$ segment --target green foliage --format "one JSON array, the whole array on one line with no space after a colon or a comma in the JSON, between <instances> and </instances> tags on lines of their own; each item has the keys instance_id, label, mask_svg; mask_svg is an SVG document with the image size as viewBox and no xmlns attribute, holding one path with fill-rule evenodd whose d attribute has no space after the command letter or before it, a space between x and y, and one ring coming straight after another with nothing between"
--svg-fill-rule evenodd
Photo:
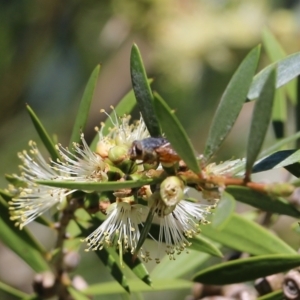
<instances>
[{"instance_id":1,"label":"green foliage","mask_svg":"<svg viewBox=\"0 0 300 300\"><path fill-rule=\"evenodd\" d=\"M89 79L82 98L74 124L69 145L70 150L72 151L73 147L73 143L80 143L81 139L80 140L80 136L84 129L86 124L89 113L91 102L92 102L94 93L100 70L100 65L98 65L94 70L91 75Z\"/></svg>"},{"instance_id":2,"label":"green foliage","mask_svg":"<svg viewBox=\"0 0 300 300\"><path fill-rule=\"evenodd\" d=\"M300 257L292 246L268 230L277 215L285 215L298 219L300 212L288 198L297 184L288 182L270 183L252 181L250 174L284 167L293 175L300 176L299 151L294 149L280 150L282 146L295 141L299 137L299 133L274 144L265 151L261 150L272 114L275 89L289 82L299 75L299 53L286 57L270 33L265 30L264 43L272 60L279 59L275 64L269 65L254 77L260 54L260 45L253 49L242 62L225 89L211 126L203 155L197 155L183 126L172 109L157 93L152 91L138 47L133 44L130 60L132 90L121 100L89 147L83 141L83 146L72 150L57 148L41 122L31 108L26 107L38 133L52 160L49 165L37 152L37 160L25 152L20 157L23 163L21 175L5 175L9 185L8 190L0 190L1 200L0 238L2 242L19 256L36 272L45 275L45 270L54 276L53 287L59 297L70 295L75 299L84 300L93 295L103 295L189 289L192 282L181 278L196 272L193 280L205 284L229 284L248 281L280 272L285 272L300 265ZM251 100L257 98L251 121L245 160L230 160L218 164L210 162L235 123L247 97ZM79 251L79 238L87 242L86 249L95 251L100 275L106 270L116 282L96 282L80 290L72 280L77 266L68 267L65 258L70 253ZM92 73L81 101L71 136L69 148L72 142L80 143L80 133L85 127L99 72L99 65ZM9 214L13 216L16 211L22 216L17 220L21 228L31 218L57 232L56 244L48 253L33 236L27 228L20 231L14 227ZM27 295L0 282L0 290L19 299L41 297L41 292L37 290L34 295ZM122 115L131 111L136 103L143 118L140 123L130 124L129 119ZM252 213L236 214L236 202L246 203L255 209ZM46 208L55 207L58 211L52 221L40 216ZM253 256L243 259L225 260L236 251ZM160 264L149 274L145 263L154 258ZM259 298L261 299L279 299L283 294L279 291ZM153 250L148 251L148 239L153 239L157 242ZM187 196L187 188L197 193L196 200ZM255 222L258 215L264 215L262 223ZM292 98L293 88L287 88L286 93ZM208 201L201 204L197 198ZM263 159L257 162L260 152ZM165 250L167 256L160 257ZM96 146L100 137L101 143Z\"/></svg>"},{"instance_id":3,"label":"green foliage","mask_svg":"<svg viewBox=\"0 0 300 300\"><path fill-rule=\"evenodd\" d=\"M200 167L196 157L195 152L183 127L178 120L175 115L164 101L157 93L154 96L154 106L157 117L162 129L171 145L183 160L184 160L188 167L196 173L200 173Z\"/></svg>"},{"instance_id":4,"label":"green foliage","mask_svg":"<svg viewBox=\"0 0 300 300\"><path fill-rule=\"evenodd\" d=\"M205 159L209 160L219 148L221 144L229 133L239 114L246 99L247 94L258 63L260 52L260 45L250 52L241 64L233 76L226 88L216 112L209 132L204 152Z\"/></svg>"},{"instance_id":5,"label":"green foliage","mask_svg":"<svg viewBox=\"0 0 300 300\"><path fill-rule=\"evenodd\" d=\"M285 271L298 266L300 262L300 255L288 255L276 254L274 255L269 255L259 256L227 262L222 264L205 269L195 275L194 280L195 281L207 284L229 284L248 281Z\"/></svg>"},{"instance_id":6,"label":"green foliage","mask_svg":"<svg viewBox=\"0 0 300 300\"><path fill-rule=\"evenodd\" d=\"M247 152L246 173L250 175L253 166L258 155L264 140L268 127L271 117L275 88L276 72L275 68L269 75L264 85L257 101L256 101L252 118L251 125L248 142Z\"/></svg>"}]
</instances>

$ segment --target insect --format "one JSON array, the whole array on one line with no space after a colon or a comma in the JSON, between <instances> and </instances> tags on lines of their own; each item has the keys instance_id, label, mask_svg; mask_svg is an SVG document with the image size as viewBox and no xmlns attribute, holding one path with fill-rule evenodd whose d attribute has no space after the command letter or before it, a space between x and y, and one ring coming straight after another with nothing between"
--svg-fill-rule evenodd
<instances>
[{"instance_id":1,"label":"insect","mask_svg":"<svg viewBox=\"0 0 300 300\"><path fill-rule=\"evenodd\" d=\"M173 163L179 161L181 159L174 149L171 146L170 142L166 138L160 137L150 137L142 140L137 140L133 142L129 151L129 155L131 160L141 160L145 163L152 163L156 162L169 163Z\"/></svg>"}]
</instances>

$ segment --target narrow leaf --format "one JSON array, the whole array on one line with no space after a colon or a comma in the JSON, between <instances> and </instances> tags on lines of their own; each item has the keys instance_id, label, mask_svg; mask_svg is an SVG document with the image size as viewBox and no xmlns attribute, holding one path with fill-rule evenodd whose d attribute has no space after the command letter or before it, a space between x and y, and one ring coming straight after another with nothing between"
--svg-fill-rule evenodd
<instances>
[{"instance_id":1,"label":"narrow leaf","mask_svg":"<svg viewBox=\"0 0 300 300\"><path fill-rule=\"evenodd\" d=\"M37 180L36 183L38 184L68 189L73 190L96 191L100 192L109 191L113 191L118 189L133 188L140 187L144 185L147 185L156 183L156 180L152 179L146 180L136 180L138 181L130 180L126 181L96 182L82 182L66 181L44 180Z\"/></svg>"},{"instance_id":2,"label":"narrow leaf","mask_svg":"<svg viewBox=\"0 0 300 300\"><path fill-rule=\"evenodd\" d=\"M69 149L72 153L73 149L73 142L78 143L80 143L80 135L83 130L84 130L87 120L91 103L92 101L95 89L99 74L100 69L100 65L98 65L93 71L89 79L83 94L78 111L74 124L73 128L69 145Z\"/></svg>"},{"instance_id":3,"label":"narrow leaf","mask_svg":"<svg viewBox=\"0 0 300 300\"><path fill-rule=\"evenodd\" d=\"M132 285L131 293L142 292L146 292L161 291L172 290L190 289L192 285L191 281L176 279L167 279L161 280L162 279L153 281L153 286L151 287L139 280L128 280L131 287ZM109 283L104 283L92 285L87 288L83 292L88 295L107 295L124 293L124 291L119 285L114 282L107 282Z\"/></svg>"},{"instance_id":4,"label":"narrow leaf","mask_svg":"<svg viewBox=\"0 0 300 300\"><path fill-rule=\"evenodd\" d=\"M285 96L282 89L276 89L275 94L272 113L272 118L271 116L273 128L275 135L276 139L282 139L284 136L284 123L287 119L287 105L285 100Z\"/></svg>"},{"instance_id":5,"label":"narrow leaf","mask_svg":"<svg viewBox=\"0 0 300 300\"><path fill-rule=\"evenodd\" d=\"M262 88L273 68L277 65L277 74L276 89L284 85L289 82L293 79L300 75L300 52L297 52L277 62L270 65L262 70L254 77L249 91L247 97L250 100L256 99L260 95Z\"/></svg>"},{"instance_id":6,"label":"narrow leaf","mask_svg":"<svg viewBox=\"0 0 300 300\"><path fill-rule=\"evenodd\" d=\"M130 65L132 85L138 105L139 110L141 113L149 132L151 136L156 137L161 135L161 134L158 122L156 118L153 106L153 97L151 89L149 84L147 78L145 70L139 49L135 43L132 47L131 52Z\"/></svg>"},{"instance_id":7,"label":"narrow leaf","mask_svg":"<svg viewBox=\"0 0 300 300\"><path fill-rule=\"evenodd\" d=\"M129 114L132 110L136 104L136 101L135 96L133 90L132 90L126 94L110 114L110 118L108 117L105 122L105 126L103 132L104 136L107 132L108 134L109 128L113 125L111 119L112 118L113 120L116 112L117 117L118 116L122 116L125 114ZM97 133L90 146L90 148L95 151L97 143L99 139L99 135Z\"/></svg>"},{"instance_id":8,"label":"narrow leaf","mask_svg":"<svg viewBox=\"0 0 300 300\"><path fill-rule=\"evenodd\" d=\"M1 291L7 295L10 296L12 296L18 299L27 299L25 298L30 297L30 295L26 294L23 292L16 289L15 288L8 285L6 283L0 282L0 291Z\"/></svg>"},{"instance_id":9,"label":"narrow leaf","mask_svg":"<svg viewBox=\"0 0 300 300\"><path fill-rule=\"evenodd\" d=\"M148 214L143 227L140 234L140 238L139 239L136 247L134 253L134 258L135 258L142 247L146 239L147 238L152 225L152 223L155 213L154 209L151 208Z\"/></svg>"},{"instance_id":10,"label":"narrow leaf","mask_svg":"<svg viewBox=\"0 0 300 300\"><path fill-rule=\"evenodd\" d=\"M236 200L250 205L260 209L264 211L286 215L297 218L300 218L300 211L298 210L292 205L283 199L281 198L277 198L271 197L265 194L260 193L245 187L230 186L225 190L233 196Z\"/></svg>"},{"instance_id":11,"label":"narrow leaf","mask_svg":"<svg viewBox=\"0 0 300 300\"><path fill-rule=\"evenodd\" d=\"M273 34L270 30L266 28L263 32L263 43L265 47L267 54L271 61L271 62L275 62L285 58L287 56L284 50ZM289 98L293 104L296 104L296 81L294 80L290 82L285 86L285 89L289 97ZM286 103L286 101L283 102Z\"/></svg>"},{"instance_id":12,"label":"narrow leaf","mask_svg":"<svg viewBox=\"0 0 300 300\"><path fill-rule=\"evenodd\" d=\"M183 127L175 115L168 106L162 98L156 93L154 95L154 105L157 116L162 129L171 145L181 158L187 165L190 169L196 173L200 173L200 167L196 157L195 152L191 143Z\"/></svg>"},{"instance_id":13,"label":"narrow leaf","mask_svg":"<svg viewBox=\"0 0 300 300\"><path fill-rule=\"evenodd\" d=\"M295 149L291 150L285 150L276 152L265 158L260 161L253 167L252 172L255 173L272 169L279 168L283 167L292 174L297 177L300 177L300 151Z\"/></svg>"},{"instance_id":14,"label":"narrow leaf","mask_svg":"<svg viewBox=\"0 0 300 300\"><path fill-rule=\"evenodd\" d=\"M213 243L200 234L190 240L191 244L192 243L189 249L191 249L195 250L199 252L203 252L209 254L213 256L219 257L223 257L223 255L222 253L217 246L213 245L215 244Z\"/></svg>"},{"instance_id":15,"label":"narrow leaf","mask_svg":"<svg viewBox=\"0 0 300 300\"><path fill-rule=\"evenodd\" d=\"M205 159L209 160L214 153L218 150L221 144L229 133L239 114L246 99L248 91L258 63L260 52L260 45L251 51L246 57L241 64L231 79L222 97L210 128L207 141L205 146L204 155Z\"/></svg>"},{"instance_id":16,"label":"narrow leaf","mask_svg":"<svg viewBox=\"0 0 300 300\"><path fill-rule=\"evenodd\" d=\"M252 173L256 173L269 170L271 169L278 168L279 163L280 164L291 156L298 151L295 149L291 150L284 150L273 153L270 155L264 158L255 164L252 170ZM296 161L291 161L292 164ZM285 166L285 164L281 166Z\"/></svg>"},{"instance_id":17,"label":"narrow leaf","mask_svg":"<svg viewBox=\"0 0 300 300\"><path fill-rule=\"evenodd\" d=\"M161 260L159 264L157 264L151 273L151 277L156 279L175 278L179 278L197 269L207 261L210 257L210 255L193 250L189 250L188 255L181 255L177 256L175 261L170 262L170 260L167 255Z\"/></svg>"},{"instance_id":18,"label":"narrow leaf","mask_svg":"<svg viewBox=\"0 0 300 300\"><path fill-rule=\"evenodd\" d=\"M278 290L276 291L275 291L271 293L269 293L258 298L256 299L259 300L280 300L284 299L284 295L282 290Z\"/></svg>"},{"instance_id":19,"label":"narrow leaf","mask_svg":"<svg viewBox=\"0 0 300 300\"><path fill-rule=\"evenodd\" d=\"M229 220L234 212L235 208L235 203L234 199L230 193L224 192L214 212L213 217L211 224L214 228L219 229L223 228Z\"/></svg>"},{"instance_id":20,"label":"narrow leaf","mask_svg":"<svg viewBox=\"0 0 300 300\"><path fill-rule=\"evenodd\" d=\"M223 245L239 251L248 253L254 255L273 254L277 253L292 254L296 254L297 252L279 238L261 226L236 214L233 214L224 227L218 230L210 226L202 226L201 228L202 234L215 241Z\"/></svg>"},{"instance_id":21,"label":"narrow leaf","mask_svg":"<svg viewBox=\"0 0 300 300\"><path fill-rule=\"evenodd\" d=\"M130 288L128 284L126 276L123 273L117 262L112 254L113 248L105 248L105 247L100 250L94 251L94 252L97 256L108 269L113 278L114 278L127 293L130 293ZM91 231L86 229L78 222L76 222L79 228L84 236L88 236L90 232Z\"/></svg>"},{"instance_id":22,"label":"narrow leaf","mask_svg":"<svg viewBox=\"0 0 300 300\"><path fill-rule=\"evenodd\" d=\"M59 157L59 155L52 140L44 127L37 116L34 112L29 105L26 105L26 108L29 114L35 128L44 145L48 151L53 161L56 161Z\"/></svg>"},{"instance_id":23,"label":"narrow leaf","mask_svg":"<svg viewBox=\"0 0 300 300\"><path fill-rule=\"evenodd\" d=\"M49 266L44 257L46 253L42 246L35 239L26 228L22 230L16 228L11 220L8 212L8 208L5 202L0 198L0 240L9 248L14 252L30 266L33 270L37 272L41 272L49 270Z\"/></svg>"},{"instance_id":24,"label":"narrow leaf","mask_svg":"<svg viewBox=\"0 0 300 300\"><path fill-rule=\"evenodd\" d=\"M252 167L258 155L263 143L268 127L271 118L273 101L274 99L275 86L276 76L276 70L274 69L269 75L263 87L258 99L255 104L254 110L251 123L250 132L248 139L247 155L246 168L246 176L250 176Z\"/></svg>"},{"instance_id":25,"label":"narrow leaf","mask_svg":"<svg viewBox=\"0 0 300 300\"><path fill-rule=\"evenodd\" d=\"M264 157L269 155L276 151L280 150L283 147L289 144L290 143L297 141L300 137L300 131L287 137L277 142L260 153L259 157L263 158Z\"/></svg>"},{"instance_id":26,"label":"narrow leaf","mask_svg":"<svg viewBox=\"0 0 300 300\"><path fill-rule=\"evenodd\" d=\"M77 300L90 300L90 297L87 296L80 291L77 290L71 286L70 286L67 288L69 292L72 297L72 299Z\"/></svg>"},{"instance_id":27,"label":"narrow leaf","mask_svg":"<svg viewBox=\"0 0 300 300\"><path fill-rule=\"evenodd\" d=\"M217 257L221 257L223 256L218 246L217 246L209 240L205 238L202 234L200 234L195 237L188 240L192 243L191 244L188 248L189 249L195 250L199 252L203 252ZM159 240L159 236L160 226L157 224L152 224L150 232L151 236L152 237L156 240ZM201 226L201 233L203 228L204 230L206 226ZM163 244L165 241L163 238L162 240ZM209 238L208 234L205 236Z\"/></svg>"},{"instance_id":28,"label":"narrow leaf","mask_svg":"<svg viewBox=\"0 0 300 300\"><path fill-rule=\"evenodd\" d=\"M254 280L257 278L263 277L281 272L283 272L296 267L300 265L300 255L288 255L277 254L273 255L267 255L236 260L223 263L216 266L213 266L203 270L196 274L193 280L205 284L214 284L219 285L230 284Z\"/></svg>"},{"instance_id":29,"label":"narrow leaf","mask_svg":"<svg viewBox=\"0 0 300 300\"><path fill-rule=\"evenodd\" d=\"M151 286L152 284L152 282L148 271L145 266L142 262L137 256L136 258L129 252L128 252L123 255L123 260L126 264L132 271L136 276L148 285Z\"/></svg>"},{"instance_id":30,"label":"narrow leaf","mask_svg":"<svg viewBox=\"0 0 300 300\"><path fill-rule=\"evenodd\" d=\"M126 276L123 274L122 270L115 259L110 253L108 249L104 248L100 251L95 251L96 255L100 258L104 265L109 269L111 274L120 285L123 289L130 293L130 287L127 280Z\"/></svg>"}]
</instances>

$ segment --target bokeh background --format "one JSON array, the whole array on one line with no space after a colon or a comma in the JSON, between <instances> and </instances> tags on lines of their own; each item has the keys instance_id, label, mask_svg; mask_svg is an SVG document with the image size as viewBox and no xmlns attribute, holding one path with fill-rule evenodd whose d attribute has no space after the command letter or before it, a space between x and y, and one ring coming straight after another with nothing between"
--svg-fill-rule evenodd
<instances>
[{"instance_id":1,"label":"bokeh background","mask_svg":"<svg viewBox=\"0 0 300 300\"><path fill-rule=\"evenodd\" d=\"M26 102L33 108L51 134L56 134L59 141L64 145L68 144L74 118L88 77L97 64L101 63L101 71L85 134L88 141L94 137L94 129L103 119L100 109L110 110L110 105L116 105L131 87L129 66L130 50L133 42L139 45L149 76L155 80L152 85L175 110L177 115L191 137L196 149L201 153L213 114L222 93L233 72L250 49L261 42L262 29L269 28L280 42L288 54L300 50L300 2L293 0L221 0L113 0L109 1L91 0L87 1L73 0L60 1L56 0L33 1L19 0L2 1L0 7L0 174L18 172L17 152L27 148L28 141L32 139L40 143L25 109ZM26 291L31 291L32 271L4 246L0 246L0 279ZM219 154L219 159L243 157L252 103L245 106L236 126ZM111 280L104 268L94 269L91 258L82 264L82 273L89 283ZM40 227L33 227L35 234L51 247L51 238L42 232ZM173 299L183 299L188 291L180 295L177 291ZM268 58L263 54L261 66L269 63ZM7 186L2 175L0 180L1 188Z\"/></svg>"}]
</instances>

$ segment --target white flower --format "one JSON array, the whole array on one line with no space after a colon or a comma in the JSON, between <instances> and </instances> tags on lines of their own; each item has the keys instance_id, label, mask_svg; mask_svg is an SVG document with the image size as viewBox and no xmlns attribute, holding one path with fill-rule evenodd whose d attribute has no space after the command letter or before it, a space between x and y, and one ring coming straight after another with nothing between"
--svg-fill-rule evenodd
<instances>
[{"instance_id":1,"label":"white flower","mask_svg":"<svg viewBox=\"0 0 300 300\"><path fill-rule=\"evenodd\" d=\"M158 253L160 253L163 242L167 245L165 251L171 260L175 260L175 255L179 254L192 244L187 240L194 237L200 233L200 224L205 224L209 223L205 220L205 215L209 214L210 206L199 203L190 202L186 200L181 200L178 204L173 207L166 206L162 201L156 201L154 208L159 218L159 227L160 225L158 241L159 246ZM160 258L156 258L156 262L160 262Z\"/></svg>"},{"instance_id":2,"label":"white flower","mask_svg":"<svg viewBox=\"0 0 300 300\"><path fill-rule=\"evenodd\" d=\"M107 218L96 230L85 239L88 245L88 249L85 251L94 250L100 250L104 247L114 246L119 249L120 259L125 252L129 251L133 254L136 248L140 235L140 233L138 225L142 223L143 219L147 213L148 208L142 205L125 202L118 202L111 204L107 211Z\"/></svg>"},{"instance_id":3,"label":"white flower","mask_svg":"<svg viewBox=\"0 0 300 300\"><path fill-rule=\"evenodd\" d=\"M108 156L108 152L112 147L117 146L121 146L126 147L129 149L134 141L144 139L150 136L142 117L140 117L140 120L130 124L131 115L118 117L114 109L114 118L112 117L103 110L102 110L109 118L114 127L109 130L108 135L104 135L103 132L105 127L103 123L100 131L99 129L99 140L96 152L104 158Z\"/></svg>"},{"instance_id":4,"label":"white flower","mask_svg":"<svg viewBox=\"0 0 300 300\"><path fill-rule=\"evenodd\" d=\"M73 192L59 188L55 188L36 184L34 180L51 180L59 178L60 174L54 171L41 155L35 143L31 141L29 144L31 146L30 155L25 151L18 154L23 163L20 167L21 171L22 171L21 176L14 175L15 178L23 183L21 187L15 187L11 185L9 187L9 192L15 197L9 203L9 207L11 215L11 220L16 221L16 225L21 229L36 218L56 204L59 204L69 194Z\"/></svg>"},{"instance_id":5,"label":"white flower","mask_svg":"<svg viewBox=\"0 0 300 300\"><path fill-rule=\"evenodd\" d=\"M106 164L101 157L90 149L85 140L83 134L81 134L82 147L76 143L73 144L75 152L75 155L66 148L64 148L59 144L57 148L61 157L63 161L53 162L53 168L60 173L68 174L66 180L71 179L79 181L107 181L108 177L106 173Z\"/></svg>"}]
</instances>

